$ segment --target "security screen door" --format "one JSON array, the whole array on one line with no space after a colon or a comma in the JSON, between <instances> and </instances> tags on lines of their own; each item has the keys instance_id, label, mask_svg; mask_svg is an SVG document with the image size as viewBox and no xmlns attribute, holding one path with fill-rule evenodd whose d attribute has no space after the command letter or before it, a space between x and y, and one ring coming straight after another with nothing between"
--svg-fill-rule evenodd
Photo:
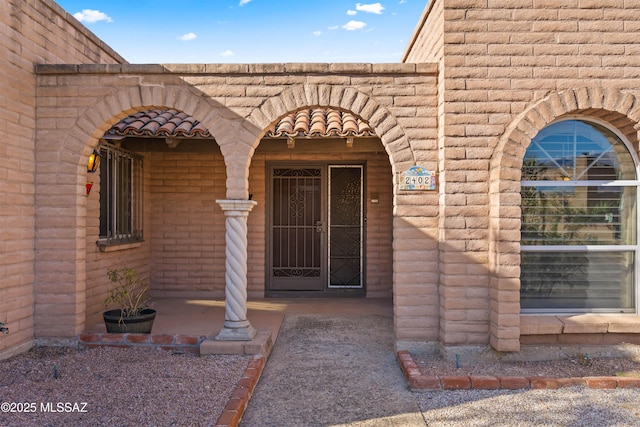
<instances>
[{"instance_id":1,"label":"security screen door","mask_svg":"<svg viewBox=\"0 0 640 427\"><path fill-rule=\"evenodd\" d=\"M363 165L326 165L274 166L270 168L269 250L268 291L338 291L342 289L363 289L362 263L363 233Z\"/></svg>"}]
</instances>

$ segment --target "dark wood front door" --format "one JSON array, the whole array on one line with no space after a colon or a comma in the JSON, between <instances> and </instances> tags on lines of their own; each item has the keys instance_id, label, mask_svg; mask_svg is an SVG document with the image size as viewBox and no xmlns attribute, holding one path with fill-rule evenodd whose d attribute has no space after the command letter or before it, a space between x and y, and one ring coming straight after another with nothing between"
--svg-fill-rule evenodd
<instances>
[{"instance_id":1,"label":"dark wood front door","mask_svg":"<svg viewBox=\"0 0 640 427\"><path fill-rule=\"evenodd\" d=\"M268 228L269 232L267 287L267 292L290 291L338 291L342 289L363 289L362 261L363 223L362 198L363 166L323 165L283 166L274 165L269 168L270 176Z\"/></svg>"}]
</instances>

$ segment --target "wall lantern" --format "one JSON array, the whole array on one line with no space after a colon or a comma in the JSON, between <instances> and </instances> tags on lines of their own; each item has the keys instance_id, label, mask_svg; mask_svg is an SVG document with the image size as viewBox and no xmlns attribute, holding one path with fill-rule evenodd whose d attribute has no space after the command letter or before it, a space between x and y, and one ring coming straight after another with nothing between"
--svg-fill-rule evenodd
<instances>
[{"instance_id":1,"label":"wall lantern","mask_svg":"<svg viewBox=\"0 0 640 427\"><path fill-rule=\"evenodd\" d=\"M100 161L100 152L96 149L94 149L92 153L89 157L89 158L87 166L87 172L94 173L95 173L99 165Z\"/></svg>"}]
</instances>

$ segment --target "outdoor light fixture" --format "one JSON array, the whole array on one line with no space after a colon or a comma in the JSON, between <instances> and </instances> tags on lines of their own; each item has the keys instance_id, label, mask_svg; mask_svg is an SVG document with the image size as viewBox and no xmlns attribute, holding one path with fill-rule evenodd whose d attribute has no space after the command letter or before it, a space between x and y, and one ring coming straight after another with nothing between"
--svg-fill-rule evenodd
<instances>
[{"instance_id":1,"label":"outdoor light fixture","mask_svg":"<svg viewBox=\"0 0 640 427\"><path fill-rule=\"evenodd\" d=\"M95 173L99 165L100 161L100 152L96 149L94 149L92 153L89 157L89 158L87 166L87 172L94 173Z\"/></svg>"}]
</instances>

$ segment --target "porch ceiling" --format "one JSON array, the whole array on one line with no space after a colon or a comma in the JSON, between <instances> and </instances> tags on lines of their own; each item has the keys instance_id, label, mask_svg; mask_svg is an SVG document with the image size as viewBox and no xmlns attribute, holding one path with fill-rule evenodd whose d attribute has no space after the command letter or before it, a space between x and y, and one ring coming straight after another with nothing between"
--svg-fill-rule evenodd
<instances>
[{"instance_id":1,"label":"porch ceiling","mask_svg":"<svg viewBox=\"0 0 640 427\"><path fill-rule=\"evenodd\" d=\"M265 134L265 138L304 137L372 137L376 134L367 122L350 113L329 108L311 108L301 110L287 115L270 127ZM185 113L174 109L156 109L134 113L126 117L111 127L105 134L105 138L138 137L161 138L212 138L211 134L202 123Z\"/></svg>"}]
</instances>

